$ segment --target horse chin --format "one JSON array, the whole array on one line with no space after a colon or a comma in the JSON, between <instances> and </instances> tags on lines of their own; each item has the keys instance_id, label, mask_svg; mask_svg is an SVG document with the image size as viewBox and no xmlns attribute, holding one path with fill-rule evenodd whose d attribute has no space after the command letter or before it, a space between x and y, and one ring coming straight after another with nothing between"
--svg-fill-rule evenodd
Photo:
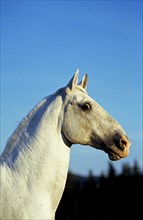
<instances>
[{"instance_id":1,"label":"horse chin","mask_svg":"<svg viewBox=\"0 0 143 220\"><path fill-rule=\"evenodd\" d=\"M117 154L113 153L108 153L108 156L110 160L115 161L122 159L122 157Z\"/></svg>"}]
</instances>

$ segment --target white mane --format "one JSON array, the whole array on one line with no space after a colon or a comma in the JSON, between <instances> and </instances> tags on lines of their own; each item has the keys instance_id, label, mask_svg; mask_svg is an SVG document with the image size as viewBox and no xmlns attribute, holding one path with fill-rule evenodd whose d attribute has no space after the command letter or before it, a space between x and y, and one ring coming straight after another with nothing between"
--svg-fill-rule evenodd
<instances>
[{"instance_id":1,"label":"white mane","mask_svg":"<svg viewBox=\"0 0 143 220\"><path fill-rule=\"evenodd\" d=\"M20 123L8 140L6 144L5 148L0 158L0 163L4 162L5 161L10 167L14 159L16 159L15 156L17 156L18 155L12 152L17 151L17 154L21 149L20 150L21 145L18 143L22 140L29 138L27 131L26 131L30 122L34 116L39 114L39 115L45 111L50 104L55 98L57 96L63 91L63 88L59 89L55 92L55 93L48 96L47 96L38 102L35 106ZM15 157L13 159L12 156L14 156ZM27 147L26 145L25 147Z\"/></svg>"}]
</instances>

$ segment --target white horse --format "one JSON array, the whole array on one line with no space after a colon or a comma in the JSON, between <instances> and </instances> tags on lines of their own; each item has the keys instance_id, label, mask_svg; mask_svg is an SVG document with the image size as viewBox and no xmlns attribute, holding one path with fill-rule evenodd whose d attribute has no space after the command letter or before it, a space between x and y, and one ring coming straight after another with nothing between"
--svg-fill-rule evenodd
<instances>
[{"instance_id":1,"label":"white horse","mask_svg":"<svg viewBox=\"0 0 143 220\"><path fill-rule=\"evenodd\" d=\"M78 75L78 69L73 77L67 85L66 87L60 89L56 92L40 101L24 119L19 125L8 141L4 150L0 158L1 166L1 193L0 216L2 220L53 220L59 203L64 190L68 169L70 154L70 149L72 144L77 144L88 145L106 152L111 160L118 160L127 156L129 152L130 142L123 129L105 110L90 97L88 95L86 91L87 79L87 73L83 78L81 82L77 85Z\"/></svg>"}]
</instances>

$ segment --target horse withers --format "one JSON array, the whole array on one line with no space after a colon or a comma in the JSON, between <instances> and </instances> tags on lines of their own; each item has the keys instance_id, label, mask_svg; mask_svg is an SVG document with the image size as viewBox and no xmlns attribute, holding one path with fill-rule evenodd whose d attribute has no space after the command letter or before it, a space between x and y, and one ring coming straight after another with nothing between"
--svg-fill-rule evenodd
<instances>
[{"instance_id":1,"label":"horse withers","mask_svg":"<svg viewBox=\"0 0 143 220\"><path fill-rule=\"evenodd\" d=\"M110 160L118 160L129 155L130 142L125 132L119 123L112 118L98 103L88 96L86 89L88 78L87 74L83 77L82 81L78 84L78 69L66 86L58 90L53 94L42 99L29 113L21 122L9 139L0 157L1 175L1 179L0 190L1 194L0 207L0 214L1 220L35 220L39 219L46 220L52 220L55 218L55 214L64 190L67 177L70 155L70 149L73 144L89 145L93 147L101 150L108 154Z\"/></svg>"}]
</instances>

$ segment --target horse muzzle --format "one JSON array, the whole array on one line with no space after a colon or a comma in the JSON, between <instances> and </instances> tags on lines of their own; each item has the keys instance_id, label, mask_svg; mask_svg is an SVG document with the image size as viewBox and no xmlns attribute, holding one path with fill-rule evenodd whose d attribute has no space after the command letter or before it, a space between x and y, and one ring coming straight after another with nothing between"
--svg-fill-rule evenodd
<instances>
[{"instance_id":1,"label":"horse muzzle","mask_svg":"<svg viewBox=\"0 0 143 220\"><path fill-rule=\"evenodd\" d=\"M114 136L113 141L114 139L114 143L113 145L109 147L106 144L106 150L105 150L108 154L110 160L119 160L119 159L127 157L129 153L131 143L127 136L125 134L121 135L117 133Z\"/></svg>"}]
</instances>

